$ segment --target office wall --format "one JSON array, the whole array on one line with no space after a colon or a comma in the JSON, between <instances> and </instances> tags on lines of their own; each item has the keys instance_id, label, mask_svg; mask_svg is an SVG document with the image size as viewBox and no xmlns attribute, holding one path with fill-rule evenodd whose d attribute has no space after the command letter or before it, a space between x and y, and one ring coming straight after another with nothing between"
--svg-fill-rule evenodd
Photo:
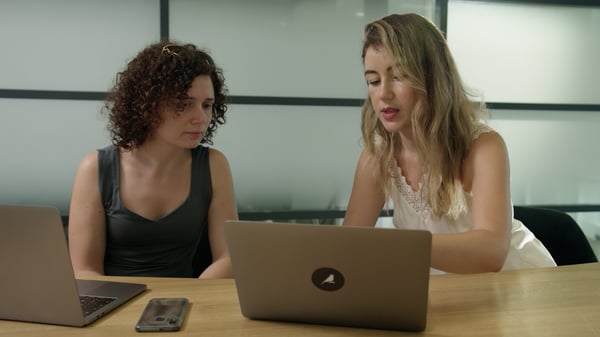
<instances>
[{"instance_id":1,"label":"office wall","mask_svg":"<svg viewBox=\"0 0 600 337\"><path fill-rule=\"evenodd\" d=\"M359 114L357 103L350 107L344 99L359 99L363 97L363 81L360 59L361 32L366 22L401 8L433 17L433 1L329 0L319 1L241 0L231 1L211 0L197 1L171 0L169 8L168 33L173 40L191 42L210 51L223 69L231 95L308 98L309 105L281 105L231 104L228 114L228 123L216 133L215 146L227 154L231 163L240 211L257 210L322 209L344 207L351 184L354 166L359 150ZM51 0L41 3L35 0L4 2L0 17L0 42L18 52L0 54L0 89L79 91L101 93L109 89L116 73L144 46L160 39L159 15L160 1L107 1ZM11 145L0 148L0 157L6 158L0 168L0 202L33 203L51 203L67 213L72 182L78 162L83 155L109 143L100 101L47 99L18 99L0 97L0 142ZM319 98L342 99L342 105L322 106L309 103Z\"/></svg>"},{"instance_id":2,"label":"office wall","mask_svg":"<svg viewBox=\"0 0 600 337\"><path fill-rule=\"evenodd\" d=\"M484 96L485 100L503 106L517 106L512 109L491 109L491 123L505 137L511 158L511 189L514 203L551 205L570 204L597 204L600 199L600 154L597 129L600 121L600 7L532 4L509 2L450 0L448 8L448 41L466 85ZM572 214L590 237L600 234L600 212Z\"/></svg>"},{"instance_id":3,"label":"office wall","mask_svg":"<svg viewBox=\"0 0 600 337\"><path fill-rule=\"evenodd\" d=\"M112 84L116 73L126 64L127 59L148 44L159 39L159 1L132 1L110 0L103 1L55 0L44 1L32 0L1 0L0 5L0 42L2 49L0 56L0 89L54 91L67 92L106 92ZM87 153L108 143L108 139L104 127L105 122L99 112L103 102L95 100L25 99L13 98L9 92L0 101L0 203L27 203L56 205L63 213L67 213L72 183L79 160ZM50 93L46 96L57 98Z\"/></svg>"},{"instance_id":4,"label":"office wall","mask_svg":"<svg viewBox=\"0 0 600 337\"><path fill-rule=\"evenodd\" d=\"M359 107L349 103L365 97L359 51L364 23L391 12L416 11L439 22L435 1L397 0L208 1L170 0L168 33L172 39L194 43L209 50L224 70L231 95L249 97L285 97L290 104L231 104L226 125L216 133L215 146L226 153L231 163L240 211L328 209L344 209L349 196L356 160L360 150ZM577 105L596 106L600 103L598 80L598 42L600 20L597 8L508 4L468 1L450 1L448 8L448 39L466 83L484 93L487 102L543 104L539 110L511 108L492 109L490 124L504 135L511 155L512 193L514 204L600 204L600 161L595 145L600 141L596 126L600 120L600 111L580 110ZM100 1L60 0L1 1L0 20L0 40L4 46L0 58L0 89L103 93L110 88L115 75L138 50L160 38L160 1L110 0ZM14 98L7 94L0 101L0 202L53 204L67 213L72 181L78 162L84 154L109 143L99 100L41 99ZM588 235L594 236L600 222L597 213L575 214ZM333 98L329 106L309 103L321 98ZM305 103L295 103L292 98L303 98Z\"/></svg>"}]
</instances>

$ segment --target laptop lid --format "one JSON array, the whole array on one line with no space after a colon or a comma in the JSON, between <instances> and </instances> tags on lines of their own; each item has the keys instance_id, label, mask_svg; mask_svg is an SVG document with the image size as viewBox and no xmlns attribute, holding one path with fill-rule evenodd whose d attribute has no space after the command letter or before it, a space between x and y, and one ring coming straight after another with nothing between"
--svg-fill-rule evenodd
<instances>
[{"instance_id":1,"label":"laptop lid","mask_svg":"<svg viewBox=\"0 0 600 337\"><path fill-rule=\"evenodd\" d=\"M0 319L14 320L74 326L82 326L88 324L145 290L146 285L126 283L75 279L70 259L60 216L56 208L43 206L0 205L0 266L2 273L0 280ZM107 297L109 304L90 313L86 318L80 301L80 290L82 295Z\"/></svg>"},{"instance_id":2,"label":"laptop lid","mask_svg":"<svg viewBox=\"0 0 600 337\"><path fill-rule=\"evenodd\" d=\"M430 265L431 235L428 231L365 227L351 227L244 221L226 221L225 227L242 315L252 319L276 320L396 330L421 331L426 326Z\"/></svg>"}]
</instances>

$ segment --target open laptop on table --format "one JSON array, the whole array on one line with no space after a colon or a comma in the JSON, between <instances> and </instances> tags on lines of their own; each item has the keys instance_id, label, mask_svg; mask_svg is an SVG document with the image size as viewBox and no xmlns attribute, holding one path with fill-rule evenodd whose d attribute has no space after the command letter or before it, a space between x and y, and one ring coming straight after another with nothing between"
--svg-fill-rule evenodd
<instances>
[{"instance_id":1,"label":"open laptop on table","mask_svg":"<svg viewBox=\"0 0 600 337\"><path fill-rule=\"evenodd\" d=\"M145 290L147 285L139 284L75 279L60 216L56 208L43 206L0 205L0 266L2 273L0 280L0 319L74 326L83 326L92 322Z\"/></svg>"},{"instance_id":2,"label":"open laptop on table","mask_svg":"<svg viewBox=\"0 0 600 337\"><path fill-rule=\"evenodd\" d=\"M427 231L364 227L346 227L326 225L312 225L242 221L226 221L225 232L230 252L241 311L244 316L253 319L288 321L371 328L413 331L422 331L426 325L430 268L431 234Z\"/></svg>"}]
</instances>

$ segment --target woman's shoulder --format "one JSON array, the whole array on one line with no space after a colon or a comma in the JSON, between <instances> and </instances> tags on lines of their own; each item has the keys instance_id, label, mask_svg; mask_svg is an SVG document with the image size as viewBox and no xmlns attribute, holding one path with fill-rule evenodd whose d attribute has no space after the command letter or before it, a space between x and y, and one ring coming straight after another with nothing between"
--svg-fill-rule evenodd
<instances>
[{"instance_id":1,"label":"woman's shoulder","mask_svg":"<svg viewBox=\"0 0 600 337\"><path fill-rule=\"evenodd\" d=\"M208 154L210 158L210 159L221 160L225 159L226 161L226 157L224 153L217 149L213 147L205 147L205 150Z\"/></svg>"},{"instance_id":2,"label":"woman's shoulder","mask_svg":"<svg viewBox=\"0 0 600 337\"><path fill-rule=\"evenodd\" d=\"M98 174L98 149L88 153L83 156L78 165L77 170L77 175L83 177L88 177L91 179L95 179Z\"/></svg>"},{"instance_id":3,"label":"woman's shoulder","mask_svg":"<svg viewBox=\"0 0 600 337\"><path fill-rule=\"evenodd\" d=\"M212 147L205 147L205 151L206 151L211 168L223 168L227 167L228 169L229 165L228 160L224 153L217 149Z\"/></svg>"},{"instance_id":4,"label":"woman's shoulder","mask_svg":"<svg viewBox=\"0 0 600 337\"><path fill-rule=\"evenodd\" d=\"M466 191L470 191L472 186L472 182L476 172L480 175L485 172L498 172L504 171L508 172L508 152L505 144L500 134L494 131L490 131L481 134L478 138L474 139L466 157L463 162L462 169L462 176L461 180Z\"/></svg>"},{"instance_id":5,"label":"woman's shoulder","mask_svg":"<svg viewBox=\"0 0 600 337\"><path fill-rule=\"evenodd\" d=\"M84 155L79 164L80 169L85 169L96 168L98 164L98 158L99 154L102 150L103 149L99 149L90 152Z\"/></svg>"},{"instance_id":6,"label":"woman's shoulder","mask_svg":"<svg viewBox=\"0 0 600 337\"><path fill-rule=\"evenodd\" d=\"M485 132L481 132L472 142L467 155L463 163L462 174L463 185L467 191L471 189L471 182L476 171L481 171L494 172L500 170L508 170L508 153L506 145L501 135L489 127Z\"/></svg>"},{"instance_id":7,"label":"woman's shoulder","mask_svg":"<svg viewBox=\"0 0 600 337\"><path fill-rule=\"evenodd\" d=\"M503 137L495 130L486 124L480 123L475 125L472 134L471 150L481 148L486 148L496 146L500 146L504 147L505 143Z\"/></svg>"},{"instance_id":8,"label":"woman's shoulder","mask_svg":"<svg viewBox=\"0 0 600 337\"><path fill-rule=\"evenodd\" d=\"M496 133L496 132L492 127L487 124L483 122L480 121L475 123L472 127L471 135L473 142L477 139L482 135L490 133Z\"/></svg>"}]
</instances>

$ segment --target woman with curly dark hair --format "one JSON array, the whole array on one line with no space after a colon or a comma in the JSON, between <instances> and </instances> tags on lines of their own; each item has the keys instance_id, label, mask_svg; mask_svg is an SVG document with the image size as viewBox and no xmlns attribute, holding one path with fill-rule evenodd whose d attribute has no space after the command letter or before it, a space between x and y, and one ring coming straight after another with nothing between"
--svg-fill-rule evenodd
<instances>
[{"instance_id":1,"label":"woman with curly dark hair","mask_svg":"<svg viewBox=\"0 0 600 337\"><path fill-rule=\"evenodd\" d=\"M70 205L69 228L70 256L77 275L121 275L183 277L199 277L204 278L232 277L231 265L224 235L224 221L238 218L233 189L232 177L227 159L222 153L202 144L210 144L218 126L225 123L226 103L226 90L222 73L208 54L192 45L161 42L147 47L138 54L117 77L116 84L105 105L113 144L89 154L82 159L75 178ZM196 260L207 234L210 245L205 257L212 258L212 263L202 271Z\"/></svg>"}]
</instances>

